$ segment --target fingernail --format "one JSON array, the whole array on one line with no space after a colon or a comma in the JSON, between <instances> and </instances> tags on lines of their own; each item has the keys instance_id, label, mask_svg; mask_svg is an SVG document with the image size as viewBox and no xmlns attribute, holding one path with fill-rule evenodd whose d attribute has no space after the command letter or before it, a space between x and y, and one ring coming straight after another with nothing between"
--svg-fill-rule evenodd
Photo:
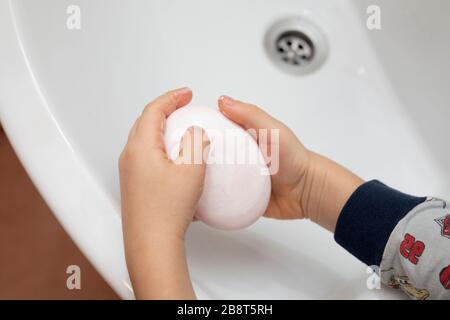
<instances>
[{"instance_id":1,"label":"fingernail","mask_svg":"<svg viewBox=\"0 0 450 320\"><path fill-rule=\"evenodd\" d=\"M219 99L221 102L223 106L227 107L231 107L235 105L236 103L236 101L232 98L228 96L224 95L222 95Z\"/></svg>"},{"instance_id":2,"label":"fingernail","mask_svg":"<svg viewBox=\"0 0 450 320\"><path fill-rule=\"evenodd\" d=\"M174 91L178 94L183 94L190 93L192 90L188 87L184 87L177 89Z\"/></svg>"}]
</instances>

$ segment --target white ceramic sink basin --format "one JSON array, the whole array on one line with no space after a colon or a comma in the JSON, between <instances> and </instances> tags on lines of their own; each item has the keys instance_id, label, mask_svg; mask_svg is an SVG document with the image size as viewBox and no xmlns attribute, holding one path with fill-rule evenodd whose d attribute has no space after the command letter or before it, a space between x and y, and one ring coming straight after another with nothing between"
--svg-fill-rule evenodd
<instances>
[{"instance_id":1,"label":"white ceramic sink basin","mask_svg":"<svg viewBox=\"0 0 450 320\"><path fill-rule=\"evenodd\" d=\"M69 0L0 0L0 119L20 158L40 191L72 238L114 289L124 298L133 298L126 269L122 241L117 161L132 123L148 101L168 89L188 85L195 91L194 104L215 106L218 95L227 94L258 104L291 127L307 146L344 164L366 179L376 178L410 193L448 197L450 190L450 152L444 120L449 119L450 45L448 40L450 2L443 0L424 1L414 0L381 1L341 0L225 1ZM403 297L390 289L370 291L366 288L367 268L333 242L332 235L307 221L280 222L262 220L248 230L236 232L220 232L199 224L192 227L188 236L189 267L199 298L283 298L292 299L313 298L374 299ZM264 35L275 20L292 15L303 15L321 29L328 43L328 58L322 67L309 75L290 75L280 70L266 55L263 44ZM382 7L382 31L369 31L366 27L366 7L375 3ZM74 4L81 8L81 30L68 30L66 7Z\"/></svg>"}]
</instances>

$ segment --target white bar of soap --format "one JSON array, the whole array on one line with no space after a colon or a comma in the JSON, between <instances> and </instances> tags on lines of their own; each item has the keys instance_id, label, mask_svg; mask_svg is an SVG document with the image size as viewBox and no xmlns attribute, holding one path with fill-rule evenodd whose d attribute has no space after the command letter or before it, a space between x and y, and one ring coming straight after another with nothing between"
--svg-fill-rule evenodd
<instances>
[{"instance_id":1,"label":"white bar of soap","mask_svg":"<svg viewBox=\"0 0 450 320\"><path fill-rule=\"evenodd\" d=\"M268 169L261 152L256 142L248 132L228 119L217 110L204 107L195 107L188 106L179 109L170 115L167 120L164 138L167 153L170 159L176 159L179 153L181 139L189 127L196 126L203 128L210 139L210 146L205 181L204 190L199 203L196 216L199 220L214 228L225 230L233 230L245 228L257 221L264 213L268 205L271 192L271 182Z\"/></svg>"}]
</instances>

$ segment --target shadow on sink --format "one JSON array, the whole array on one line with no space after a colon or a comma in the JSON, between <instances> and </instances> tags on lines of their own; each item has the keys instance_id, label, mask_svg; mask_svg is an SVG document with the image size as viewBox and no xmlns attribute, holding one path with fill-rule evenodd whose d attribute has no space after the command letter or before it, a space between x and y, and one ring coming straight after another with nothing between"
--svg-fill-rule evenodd
<instances>
[{"instance_id":1,"label":"shadow on sink","mask_svg":"<svg viewBox=\"0 0 450 320\"><path fill-rule=\"evenodd\" d=\"M340 287L346 281L332 268L332 264L326 265L311 256L301 252L292 250L258 234L250 230L226 233L214 230L202 225L198 224L191 228L187 238L189 263L193 281L211 298L219 298L212 293L220 292L220 298L231 299L248 298L272 299L289 298L325 298ZM298 245L311 245L306 236ZM256 296L253 292L259 292Z\"/></svg>"}]
</instances>

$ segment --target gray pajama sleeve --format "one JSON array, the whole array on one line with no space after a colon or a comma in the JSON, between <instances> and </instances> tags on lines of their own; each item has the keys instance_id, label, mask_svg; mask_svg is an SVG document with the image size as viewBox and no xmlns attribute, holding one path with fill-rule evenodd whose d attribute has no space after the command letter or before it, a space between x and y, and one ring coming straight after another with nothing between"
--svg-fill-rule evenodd
<instances>
[{"instance_id":1,"label":"gray pajama sleeve","mask_svg":"<svg viewBox=\"0 0 450 320\"><path fill-rule=\"evenodd\" d=\"M421 300L450 300L450 204L446 201L434 198L416 197L402 193L385 185L378 181L370 181L357 189L347 202L340 215L336 227L335 240L349 252L369 266L378 267L382 283L395 289L401 290L412 299Z\"/></svg>"},{"instance_id":2,"label":"gray pajama sleeve","mask_svg":"<svg viewBox=\"0 0 450 320\"><path fill-rule=\"evenodd\" d=\"M380 268L380 275L383 283L391 287L402 290L412 299L421 300L429 299L450 300L450 205L444 201L437 199L428 199L427 201L419 205L409 212L397 225L390 236L383 255Z\"/></svg>"}]
</instances>

